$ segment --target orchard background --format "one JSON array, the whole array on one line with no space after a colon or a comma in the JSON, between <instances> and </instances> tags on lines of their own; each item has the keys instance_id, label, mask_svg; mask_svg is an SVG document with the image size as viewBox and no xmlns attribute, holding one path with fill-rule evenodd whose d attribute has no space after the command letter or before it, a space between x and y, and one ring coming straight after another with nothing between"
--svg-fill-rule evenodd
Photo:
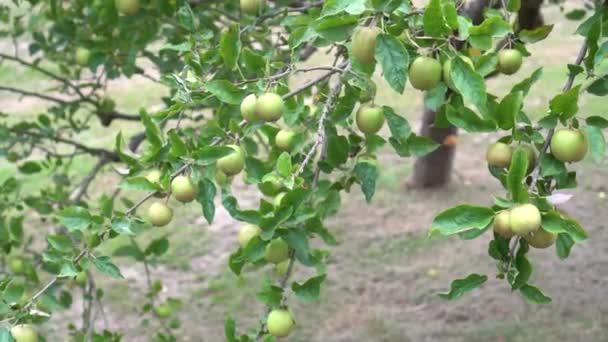
<instances>
[{"instance_id":1,"label":"orchard background","mask_svg":"<svg viewBox=\"0 0 608 342\"><path fill-rule=\"evenodd\" d=\"M557 339L591 341L608 340L606 198L605 135L608 124L606 111L605 10L603 1L523 2L521 11L505 11L520 1L415 1L269 1L258 13L242 14L239 1L2 1L0 13L0 242L3 250L1 265L0 341L12 341L10 329L25 325L38 331L41 340L148 341L271 340L265 320L270 309L288 308L296 322L287 341L532 341ZM547 131L554 126L581 126L590 146L584 161L564 164L548 156L527 176L525 159L515 157L507 170L487 166L485 149L499 139L522 129L516 140L533 143L536 155L552 154L544 144ZM531 249L527 254L533 273L523 260L528 244L511 237L512 250L494 260L487 251L507 241L491 234L494 212L529 199L543 211L543 226L562 235L551 249ZM427 96L426 105L441 111L451 105L450 127L428 130L424 92L412 88L405 69L421 54L434 55L443 62L455 59L453 93L441 82ZM240 105L245 96L273 91L287 97L283 118L276 123L243 121ZM370 90L366 72L377 86L373 104L384 107L386 122L377 135L362 135L353 117ZM384 32L376 46L376 68L353 59L350 39L357 26L379 26ZM220 146L239 143L248 155L245 170L227 180L217 174L215 161L232 151ZM283 277L264 258L266 244L279 235L287 241L293 265ZM530 54L513 76L496 73L496 50L509 43ZM192 178L198 190L194 203L176 202L168 184L181 171ZM149 204L167 199L174 218L166 227L149 225ZM474 38L462 36L466 23L450 28L452 8L481 26ZM256 222L265 233L240 249L237 236L246 222ZM277 126L297 132L289 153L282 153L274 144ZM279 181L288 198L275 206L276 193L263 195L257 184ZM464 203L475 205L475 215L469 207L441 221L441 213ZM551 215L552 205L581 225L568 225ZM530 77L529 92L520 98L512 89ZM152 170L162 171L158 183L145 180ZM512 115L516 124L504 129L503 113ZM510 268L505 279L497 279L497 266ZM473 86L486 75L485 89ZM580 84L580 96L567 90ZM471 58L474 68L455 54ZM491 110L478 101L486 96ZM566 172L576 170L576 183ZM504 188L494 176L506 178Z\"/></svg>"}]
</instances>

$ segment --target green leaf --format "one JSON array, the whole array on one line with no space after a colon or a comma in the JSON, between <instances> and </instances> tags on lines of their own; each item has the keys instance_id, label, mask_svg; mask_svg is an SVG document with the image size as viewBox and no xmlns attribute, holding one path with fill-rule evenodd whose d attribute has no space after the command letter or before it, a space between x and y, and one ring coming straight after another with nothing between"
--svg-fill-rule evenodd
<instances>
[{"instance_id":1,"label":"green leaf","mask_svg":"<svg viewBox=\"0 0 608 342\"><path fill-rule=\"evenodd\" d=\"M8 327L5 327L0 329L0 342L15 342L15 340L12 336Z\"/></svg>"},{"instance_id":2,"label":"green leaf","mask_svg":"<svg viewBox=\"0 0 608 342\"><path fill-rule=\"evenodd\" d=\"M63 253L71 252L73 248L73 245L71 241L67 236L63 235L56 235L52 234L47 236L47 240L52 247L56 250Z\"/></svg>"},{"instance_id":3,"label":"green leaf","mask_svg":"<svg viewBox=\"0 0 608 342\"><path fill-rule=\"evenodd\" d=\"M325 161L334 167L338 167L343 164L348 160L349 152L349 143L346 137L333 134L327 135L327 152Z\"/></svg>"},{"instance_id":4,"label":"green leaf","mask_svg":"<svg viewBox=\"0 0 608 342\"><path fill-rule=\"evenodd\" d=\"M469 132L493 132L496 128L496 124L492 121L484 119L478 116L475 112L470 109L466 107L455 108L450 105L446 105L446 117L449 122L456 127L461 128Z\"/></svg>"},{"instance_id":5,"label":"green leaf","mask_svg":"<svg viewBox=\"0 0 608 342\"><path fill-rule=\"evenodd\" d=\"M193 157L198 165L206 166L215 163L217 160L234 152L235 151L231 147L223 146L205 146L200 148L193 152Z\"/></svg>"},{"instance_id":6,"label":"green leaf","mask_svg":"<svg viewBox=\"0 0 608 342\"><path fill-rule=\"evenodd\" d=\"M39 163L38 163L34 161L28 161L23 164L19 166L19 170L21 173L28 174L32 174L40 172L42 168Z\"/></svg>"},{"instance_id":7,"label":"green leaf","mask_svg":"<svg viewBox=\"0 0 608 342\"><path fill-rule=\"evenodd\" d=\"M601 129L605 129L608 128L608 119L598 116L591 116L586 119L586 122L588 125L597 127Z\"/></svg>"},{"instance_id":8,"label":"green leaf","mask_svg":"<svg viewBox=\"0 0 608 342\"><path fill-rule=\"evenodd\" d=\"M523 253L518 253L514 265L517 273L512 284L512 290L520 289L520 288L526 285L532 273L532 266Z\"/></svg>"},{"instance_id":9,"label":"green leaf","mask_svg":"<svg viewBox=\"0 0 608 342\"><path fill-rule=\"evenodd\" d=\"M448 88L444 83L439 83L436 87L429 91L425 92L424 97L424 101L425 107L433 111L437 111L446 101L446 95Z\"/></svg>"},{"instance_id":10,"label":"green leaf","mask_svg":"<svg viewBox=\"0 0 608 342\"><path fill-rule=\"evenodd\" d=\"M593 126L585 126L584 128L586 133L587 139L589 145L589 149L591 153L591 158L595 163L600 164L603 160L606 154L606 143L603 131L599 127Z\"/></svg>"},{"instance_id":11,"label":"green leaf","mask_svg":"<svg viewBox=\"0 0 608 342\"><path fill-rule=\"evenodd\" d=\"M431 234L435 232L435 231L443 235L450 235L460 233L472 229L483 229L493 221L494 217L494 212L491 208L468 205L461 205L446 210L435 217L432 223L431 230Z\"/></svg>"},{"instance_id":12,"label":"green leaf","mask_svg":"<svg viewBox=\"0 0 608 342\"><path fill-rule=\"evenodd\" d=\"M160 256L164 254L168 251L170 245L169 241L166 237L162 237L154 240L149 243L144 252L145 255L151 255L153 254L157 256Z\"/></svg>"},{"instance_id":13,"label":"green leaf","mask_svg":"<svg viewBox=\"0 0 608 342\"><path fill-rule=\"evenodd\" d=\"M523 93L524 98L529 92L531 88L531 86L535 83L541 78L542 74L542 67L541 67L537 69L536 69L529 77L525 79L513 86L510 93L514 93L518 91L524 92Z\"/></svg>"},{"instance_id":14,"label":"green leaf","mask_svg":"<svg viewBox=\"0 0 608 342\"><path fill-rule=\"evenodd\" d=\"M140 116L145 128L146 141L156 148L160 148L162 145L161 133L159 127L152 120L145 110L140 110Z\"/></svg>"},{"instance_id":15,"label":"green leaf","mask_svg":"<svg viewBox=\"0 0 608 342\"><path fill-rule=\"evenodd\" d=\"M520 10L521 6L521 0L507 0L506 7L506 9L510 12L517 12Z\"/></svg>"},{"instance_id":16,"label":"green leaf","mask_svg":"<svg viewBox=\"0 0 608 342\"><path fill-rule=\"evenodd\" d=\"M338 16L334 16L322 18L314 23L314 28L319 35L330 41L343 41L349 38L352 32L358 23L358 17L349 15L340 15Z\"/></svg>"},{"instance_id":17,"label":"green leaf","mask_svg":"<svg viewBox=\"0 0 608 342\"><path fill-rule=\"evenodd\" d=\"M225 66L232 70L235 68L239 55L241 46L239 30L239 24L234 24L226 31L222 35L220 39L220 53L224 62Z\"/></svg>"},{"instance_id":18,"label":"green leaf","mask_svg":"<svg viewBox=\"0 0 608 342\"><path fill-rule=\"evenodd\" d=\"M519 203L528 203L528 194L527 187L523 182L526 177L526 175L528 168L528 155L525 149L521 147L515 149L513 154L507 177L507 187L512 196L513 200Z\"/></svg>"},{"instance_id":19,"label":"green leaf","mask_svg":"<svg viewBox=\"0 0 608 342\"><path fill-rule=\"evenodd\" d=\"M575 243L573 239L571 238L569 234L565 233L559 233L557 237L556 244L556 252L559 258L562 260L566 259L570 255L571 249L574 245Z\"/></svg>"},{"instance_id":20,"label":"green leaf","mask_svg":"<svg viewBox=\"0 0 608 342\"><path fill-rule=\"evenodd\" d=\"M226 80L211 80L205 84L205 89L209 92L215 96L222 102L234 105L239 105L247 94L242 90L233 85L232 83Z\"/></svg>"},{"instance_id":21,"label":"green leaf","mask_svg":"<svg viewBox=\"0 0 608 342\"><path fill-rule=\"evenodd\" d=\"M234 319L230 317L227 317L225 321L224 328L225 335L226 339L226 341L231 342L236 342L238 341L236 335L236 323Z\"/></svg>"},{"instance_id":22,"label":"green leaf","mask_svg":"<svg viewBox=\"0 0 608 342\"><path fill-rule=\"evenodd\" d=\"M270 285L272 284L267 284L267 286L264 286L261 291L256 294L256 299L264 304L269 307L274 308L279 307L283 298L283 290L281 287Z\"/></svg>"},{"instance_id":23,"label":"green leaf","mask_svg":"<svg viewBox=\"0 0 608 342\"><path fill-rule=\"evenodd\" d=\"M586 11L583 9L574 9L565 14L565 17L570 20L580 20L584 18L586 14Z\"/></svg>"},{"instance_id":24,"label":"green leaf","mask_svg":"<svg viewBox=\"0 0 608 342\"><path fill-rule=\"evenodd\" d=\"M120 271L118 267L112 263L110 258L106 256L102 256L100 257L92 258L92 262L97 269L101 272L111 277L116 279L120 279L124 278Z\"/></svg>"},{"instance_id":25,"label":"green leaf","mask_svg":"<svg viewBox=\"0 0 608 342\"><path fill-rule=\"evenodd\" d=\"M182 157L188 154L188 149L186 145L176 132L176 131L172 130L168 132L168 135L171 146L171 155L172 155L176 157Z\"/></svg>"},{"instance_id":26,"label":"green leaf","mask_svg":"<svg viewBox=\"0 0 608 342\"><path fill-rule=\"evenodd\" d=\"M441 5L441 0L430 0L425 9L423 17L423 24L424 32L427 36L434 37L441 37L450 34L452 31L448 25L444 16L443 9Z\"/></svg>"},{"instance_id":27,"label":"green leaf","mask_svg":"<svg viewBox=\"0 0 608 342\"><path fill-rule=\"evenodd\" d=\"M321 285L324 281L327 276L323 274L309 279L305 283L300 284L296 282L292 283L292 289L297 297L305 302L309 302L314 301L319 299Z\"/></svg>"},{"instance_id":28,"label":"green leaf","mask_svg":"<svg viewBox=\"0 0 608 342\"><path fill-rule=\"evenodd\" d=\"M434 151L440 147L440 145L434 141L427 137L411 134L407 140L407 146L409 151L412 155L420 157L428 154Z\"/></svg>"},{"instance_id":29,"label":"green leaf","mask_svg":"<svg viewBox=\"0 0 608 342\"><path fill-rule=\"evenodd\" d=\"M588 234L582 227L578 222L573 219L564 217L558 212L554 211L550 211L542 216L542 228L549 232L557 234L562 233L567 233L575 241L582 241L588 239Z\"/></svg>"},{"instance_id":30,"label":"green leaf","mask_svg":"<svg viewBox=\"0 0 608 342\"><path fill-rule=\"evenodd\" d=\"M543 25L538 27L531 30L524 29L519 32L519 38L525 43L529 44L537 42L545 39L552 31L554 25Z\"/></svg>"},{"instance_id":31,"label":"green leaf","mask_svg":"<svg viewBox=\"0 0 608 342\"><path fill-rule=\"evenodd\" d=\"M2 300L7 303L12 303L16 302L22 298L25 290L24 285L21 281L16 281L18 280L13 279L6 287L3 292Z\"/></svg>"},{"instance_id":32,"label":"green leaf","mask_svg":"<svg viewBox=\"0 0 608 342\"><path fill-rule=\"evenodd\" d=\"M546 304L551 302L552 301L550 297L548 297L542 293L539 289L531 285L525 285L519 289L524 298L533 303L538 304Z\"/></svg>"},{"instance_id":33,"label":"green leaf","mask_svg":"<svg viewBox=\"0 0 608 342\"><path fill-rule=\"evenodd\" d=\"M80 207L69 207L62 210L56 214L60 224L65 226L69 231L82 230L88 228L93 221L91 216L88 210L84 208Z\"/></svg>"},{"instance_id":34,"label":"green leaf","mask_svg":"<svg viewBox=\"0 0 608 342\"><path fill-rule=\"evenodd\" d=\"M383 106L383 111L384 115L387 120L392 137L401 141L408 139L412 132L411 127L406 119L396 114L392 108L387 106Z\"/></svg>"},{"instance_id":35,"label":"green leaf","mask_svg":"<svg viewBox=\"0 0 608 342\"><path fill-rule=\"evenodd\" d=\"M450 75L455 87L465 100L475 105L479 110L483 111L486 107L487 96L486 91L485 81L482 76L475 72L468 63L465 62L459 57L451 59L451 64Z\"/></svg>"},{"instance_id":36,"label":"green leaf","mask_svg":"<svg viewBox=\"0 0 608 342\"><path fill-rule=\"evenodd\" d=\"M376 185L376 181L379 175L379 171L377 165L369 162L360 162L355 165L353 174L361 186L361 189L364 194L366 200L369 204L375 192Z\"/></svg>"},{"instance_id":37,"label":"green leaf","mask_svg":"<svg viewBox=\"0 0 608 342\"><path fill-rule=\"evenodd\" d=\"M135 234L131 229L131 224L132 224L131 220L127 217L114 217L111 222L111 226L112 230L119 234L129 235L134 236Z\"/></svg>"},{"instance_id":38,"label":"green leaf","mask_svg":"<svg viewBox=\"0 0 608 342\"><path fill-rule=\"evenodd\" d=\"M567 170L565 166L564 162L557 160L552 154L546 153L541 156L540 163L541 176L544 177L556 176L558 175L567 173Z\"/></svg>"},{"instance_id":39,"label":"green leaf","mask_svg":"<svg viewBox=\"0 0 608 342\"><path fill-rule=\"evenodd\" d=\"M387 34L382 34L377 37L376 44L376 60L378 60L382 66L383 70L383 76L391 87L396 91L401 94L403 93L407 79L407 69L409 62L409 56L403 44L396 38Z\"/></svg>"},{"instance_id":40,"label":"green leaf","mask_svg":"<svg viewBox=\"0 0 608 342\"><path fill-rule=\"evenodd\" d=\"M279 174L283 177L288 177L290 176L292 171L292 167L291 156L286 152L282 152L280 156L278 158L276 163L276 167Z\"/></svg>"},{"instance_id":41,"label":"green leaf","mask_svg":"<svg viewBox=\"0 0 608 342\"><path fill-rule=\"evenodd\" d=\"M198 184L199 191L197 195L197 200L201 205L203 212L205 218L209 224L212 224L214 218L215 212L215 206L214 199L216 195L216 188L214 183L210 180L206 178L202 178Z\"/></svg>"},{"instance_id":42,"label":"green leaf","mask_svg":"<svg viewBox=\"0 0 608 342\"><path fill-rule=\"evenodd\" d=\"M520 111L523 104L523 97L524 95L522 91L516 91L505 96L498 106L497 115L497 119L499 127L505 130L509 130L514 127L515 123L515 119Z\"/></svg>"},{"instance_id":43,"label":"green leaf","mask_svg":"<svg viewBox=\"0 0 608 342\"><path fill-rule=\"evenodd\" d=\"M328 0L324 3L320 18L331 16L345 12L352 15L359 15L363 13L366 9L366 0Z\"/></svg>"},{"instance_id":44,"label":"green leaf","mask_svg":"<svg viewBox=\"0 0 608 342\"><path fill-rule=\"evenodd\" d=\"M461 297L466 293L471 291L485 283L488 279L486 275L481 275L473 273L464 278L454 280L451 284L449 292L444 293L440 293L439 296L444 299L451 300L457 299Z\"/></svg>"},{"instance_id":45,"label":"green leaf","mask_svg":"<svg viewBox=\"0 0 608 342\"><path fill-rule=\"evenodd\" d=\"M550 108L552 112L559 115L562 120L566 120L574 116L579 110L578 103L579 94L581 86L579 85L565 92L554 97L550 102Z\"/></svg>"},{"instance_id":46,"label":"green leaf","mask_svg":"<svg viewBox=\"0 0 608 342\"><path fill-rule=\"evenodd\" d=\"M469 36L469 41L473 47L482 50L489 50L492 48L493 38L500 38L504 37L511 32L511 26L503 18L496 16L489 16L479 25L470 27L468 30Z\"/></svg>"},{"instance_id":47,"label":"green leaf","mask_svg":"<svg viewBox=\"0 0 608 342\"><path fill-rule=\"evenodd\" d=\"M160 186L147 180L145 177L141 177L137 176L139 177L134 177L123 179L118 185L119 188L127 190L135 190L149 192L153 192L161 190Z\"/></svg>"}]
</instances>

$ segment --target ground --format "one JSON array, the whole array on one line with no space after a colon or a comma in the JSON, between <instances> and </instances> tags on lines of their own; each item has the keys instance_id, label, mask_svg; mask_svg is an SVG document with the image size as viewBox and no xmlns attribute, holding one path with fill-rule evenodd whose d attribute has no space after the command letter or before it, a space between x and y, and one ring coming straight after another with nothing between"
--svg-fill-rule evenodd
<instances>
[{"instance_id":1,"label":"ground","mask_svg":"<svg viewBox=\"0 0 608 342\"><path fill-rule=\"evenodd\" d=\"M608 168L586 161L575 167L579 170L579 189L570 191L575 197L560 207L589 230L590 239L574 248L569 259L560 262L553 249L531 252L534 273L531 282L553 297L553 303L542 306L528 304L516 293L511 293L505 282L494 279L495 266L487 254L489 234L471 242L456 238L427 237L432 217L443 209L460 203L487 204L504 192L486 170L483 154L485 147L497 137L490 135L461 133L452 184L440 190L415 190L408 186L414 160L398 158L388 147L381 152L380 161L383 166L376 196L371 204L366 204L358 187L342 197L342 211L327 224L341 243L333 249L327 280L319 302L303 303L290 296L289 302L297 320L297 327L289 341L539 341L560 340L597 341L608 340L608 300L605 295L608 284L608 244L607 217L608 200L601 195L607 191ZM165 288L160 296L178 298L184 303L178 314L183 326L175 332L184 341L223 341L223 322L227 314L237 319L239 332L257 328L265 309L253 298L265 275L274 277L269 269L246 269L242 277L236 277L227 269L227 257L236 247L236 234L240 226L223 209L219 209L213 225L206 224L196 203L184 206L173 201L177 220L167 228L155 228L137 239L142 243L163 235L169 236L171 247L168 254L153 262L152 278L162 280ZM574 61L581 38L573 36L574 24L566 21L556 7L546 9L548 21L557 23L552 38L533 46L522 71L512 77L501 77L490 81L490 89L502 97L513 85L539 66L544 68L543 78L533 89L526 102L526 109L540 117L546 110L549 99L560 90L566 76L565 64ZM143 266L128 259L118 259L125 280L110 280L97 273L95 279L105 291L104 304L108 327L126 332L126 341L149 341L153 330L140 323L151 316L139 317L145 282ZM123 108L135 111L140 105L153 106L164 90L143 79L114 81L109 94ZM414 127L418 127L422 96L411 89L398 96L378 78L380 91L375 103L394 106L398 113L407 117ZM451 281L473 272L487 274L490 279L484 286L453 302L441 300L436 293L447 290ZM0 83L22 86L39 87L46 85L42 78L3 63L0 67ZM0 93L0 107L7 111L21 110L25 114L38 114L45 104L35 100L15 98L12 94ZM42 328L49 341L65 333L64 317L78 320L78 310L59 313ZM237 179L234 190L244 207L257 205L259 198L254 188ZM604 101L586 94L581 101L583 115L606 115ZM109 145L114 136L100 134L98 128L81 136L92 144ZM115 175L109 167L106 174L94 184L96 191L117 181ZM299 265L292 280L303 281L313 273ZM102 248L108 254L129 241L119 239ZM1 161L0 179L13 172L14 168ZM75 177L80 177L92 164L85 159ZM315 56L310 64L326 63L324 56ZM131 127L113 124L112 128L127 130ZM104 328L104 320L99 318L96 327ZM39 225L39 221L31 219L31 225ZM28 187L36 188L35 179Z\"/></svg>"}]
</instances>

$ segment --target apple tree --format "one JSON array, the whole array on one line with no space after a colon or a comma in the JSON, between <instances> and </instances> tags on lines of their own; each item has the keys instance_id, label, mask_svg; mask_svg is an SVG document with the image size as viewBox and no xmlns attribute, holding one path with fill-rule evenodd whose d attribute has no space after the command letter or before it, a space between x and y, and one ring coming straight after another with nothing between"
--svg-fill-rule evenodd
<instances>
[{"instance_id":1,"label":"apple tree","mask_svg":"<svg viewBox=\"0 0 608 342\"><path fill-rule=\"evenodd\" d=\"M546 115L538 120L526 113L525 99L534 83L542 77L542 68L521 76L520 68L530 54L526 47L551 35L552 24L523 28L518 19L522 4L517 0L507 0L492 8L487 0L475 22L467 13L468 6L479 6L479 1L430 0L423 7L406 0L264 1L133 0L17 1L0 7L3 64L22 67L45 77L45 87L30 89L0 85L0 91L44 101L48 107L34 116L2 111L0 125L0 154L18 171L2 179L0 195L0 243L2 247L1 318L0 341L37 341L36 325L53 319L53 313L72 307L74 294L82 293L82 322L67 325L75 341L121 341L121 331L96 330L94 313L103 301L104 289L96 285L93 272L117 279L124 278L115 260L120 257L143 265L148 288L139 314L156 328L156 340L173 341L180 324L174 313L182 304L178 298L161 299L162 281L155 280L149 263L171 248L167 238L154 239L143 247L134 238L172 224L175 205L198 206L206 222L213 225L218 202L241 226L227 264L236 275L254 268L269 270L271 275L254 299L266 304L256 327L239 326L232 318L225 319L227 341L271 340L296 333L297 313L290 310L290 300L316 301L328 271L326 265L336 240L325 220L339 211L342 193L357 189L371 202L380 168L376 155L384 147L402 157L423 156L438 149L441 144L413 132L407 120L394 109L375 102L374 72L379 72L396 95L409 86L421 91L426 106L435 112L433 127L456 127L471 133L494 132L500 137L487 148L488 171L504 186L505 194L496 194L492 207L464 204L438 214L432 222L431 233L473 239L485 233L494 235L488 251L498 268L498 276L532 302L545 303L551 299L528 281L533 267L526 254L530 247L545 248L555 244L558 257L566 258L575 244L588 238L580 223L556 209L560 189L576 187L576 174L568 168L589 154L598 163L604 156L606 119L595 115L579 116L577 101L585 92L600 97L608 94L606 77L599 67L608 51L604 38L605 4L596 0L565 14L568 19L583 20L576 32L584 41L576 61L564 61L569 74L563 90L548 103ZM113 80L144 77L167 88L168 96L158 99L158 106L129 113L119 107L107 91ZM454 281L442 298L455 299L486 282L489 277L475 273ZM503 96L487 92L486 77L520 77L520 81ZM258 206L241 206L231 183L242 182L261 194ZM132 243L106 256L105 242L124 237ZM295 267L312 269L315 275L301 282L290 280ZM324 63L307 68L301 64L317 51L329 55ZM113 136L113 146L99 146L85 137L100 135ZM110 182L101 176L111 170L119 175ZM305 82L292 82L295 75L310 75Z\"/></svg>"}]
</instances>

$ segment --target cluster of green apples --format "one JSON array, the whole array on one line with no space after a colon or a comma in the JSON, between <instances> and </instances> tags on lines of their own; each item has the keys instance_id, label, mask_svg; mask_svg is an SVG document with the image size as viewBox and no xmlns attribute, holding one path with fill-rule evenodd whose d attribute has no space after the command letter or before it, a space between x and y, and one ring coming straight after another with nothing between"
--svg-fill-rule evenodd
<instances>
[{"instance_id":1,"label":"cluster of green apples","mask_svg":"<svg viewBox=\"0 0 608 342\"><path fill-rule=\"evenodd\" d=\"M550 246L555 242L557 235L541 228L542 220L540 211L534 204L521 204L500 212L495 217L493 227L494 232L504 238L509 239L515 235L520 236L527 241L530 246L537 248L546 248Z\"/></svg>"}]
</instances>

